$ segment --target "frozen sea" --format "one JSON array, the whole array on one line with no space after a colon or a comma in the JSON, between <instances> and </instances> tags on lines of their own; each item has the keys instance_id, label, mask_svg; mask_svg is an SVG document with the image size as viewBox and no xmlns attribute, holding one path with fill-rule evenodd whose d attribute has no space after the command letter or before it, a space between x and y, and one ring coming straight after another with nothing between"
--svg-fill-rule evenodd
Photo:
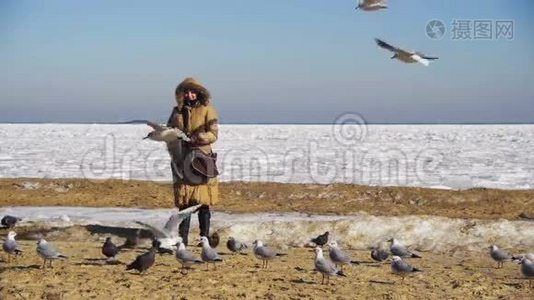
<instances>
[{"instance_id":1,"label":"frozen sea","mask_svg":"<svg viewBox=\"0 0 534 300\"><path fill-rule=\"evenodd\" d=\"M222 181L269 181L299 183L330 183L337 182L361 184L433 187L461 189L476 187L488 187L510 189L534 189L534 125L268 125L221 125L220 136L215 148ZM249 242L259 238L278 245L301 246L314 236L328 230L342 245L354 248L367 248L394 236L405 243L423 251L445 252L466 251L485 251L488 245L494 243L505 248L534 249L534 229L532 221L457 219L432 216L404 216L392 217L374 216L360 213L347 216L325 216L290 213L232 214L214 211L212 228L221 231L224 236L232 235ZM57 124L0 124L0 177L119 179L170 181L169 157L163 144L141 139L150 131L146 125ZM168 209L55 207L1 207L0 214L12 214L23 218L22 226L37 224L64 226L97 224L106 226L137 227L135 220L162 225L171 213Z\"/></svg>"},{"instance_id":2,"label":"frozen sea","mask_svg":"<svg viewBox=\"0 0 534 300\"><path fill-rule=\"evenodd\" d=\"M348 183L372 185L436 187L460 189L479 187L511 189L534 189L534 125L274 125L236 125L222 124L220 128L220 135L215 147L222 181L267 181L291 183ZM141 139L149 132L149 127L144 125L90 124L0 124L0 177L119 179L131 179L165 181L171 181L169 159L164 144Z\"/></svg>"}]
</instances>

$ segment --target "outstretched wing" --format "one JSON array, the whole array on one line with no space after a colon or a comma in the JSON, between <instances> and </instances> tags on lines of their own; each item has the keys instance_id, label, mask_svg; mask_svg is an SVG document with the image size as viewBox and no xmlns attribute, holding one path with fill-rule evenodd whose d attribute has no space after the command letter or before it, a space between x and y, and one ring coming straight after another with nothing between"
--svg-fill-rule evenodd
<instances>
[{"instance_id":1,"label":"outstretched wing","mask_svg":"<svg viewBox=\"0 0 534 300\"><path fill-rule=\"evenodd\" d=\"M440 58L438 57L424 56L421 57L428 60L436 60Z\"/></svg>"},{"instance_id":2,"label":"outstretched wing","mask_svg":"<svg viewBox=\"0 0 534 300\"><path fill-rule=\"evenodd\" d=\"M184 132L177 128L172 128L173 131L177 133L176 134L178 139L181 139L187 142L190 142L191 140Z\"/></svg>"},{"instance_id":3,"label":"outstretched wing","mask_svg":"<svg viewBox=\"0 0 534 300\"><path fill-rule=\"evenodd\" d=\"M164 231L171 233L169 234L177 233L179 224L180 224L182 220L186 219L188 217L199 208L200 208L201 204L199 204L177 212L173 213L169 219L164 226Z\"/></svg>"},{"instance_id":4,"label":"outstretched wing","mask_svg":"<svg viewBox=\"0 0 534 300\"><path fill-rule=\"evenodd\" d=\"M135 221L135 223L136 223L143 226L148 229L152 232L156 239L168 238L170 237L169 234L164 231L149 224L139 221Z\"/></svg>"},{"instance_id":5,"label":"outstretched wing","mask_svg":"<svg viewBox=\"0 0 534 300\"><path fill-rule=\"evenodd\" d=\"M161 131L167 128L161 125L150 121L146 121L146 124L154 129L154 130Z\"/></svg>"},{"instance_id":6,"label":"outstretched wing","mask_svg":"<svg viewBox=\"0 0 534 300\"><path fill-rule=\"evenodd\" d=\"M377 38L375 38L375 41L379 47L380 47L393 52L397 52L402 51L402 50L391 45L385 42L384 41Z\"/></svg>"},{"instance_id":7,"label":"outstretched wing","mask_svg":"<svg viewBox=\"0 0 534 300\"><path fill-rule=\"evenodd\" d=\"M162 229L156 227L152 225L139 221L134 222L145 227L151 231L157 240L158 239L171 238L175 237L178 233L178 227L182 220L189 216L198 209L201 205L199 204L177 212L173 213Z\"/></svg>"}]
</instances>

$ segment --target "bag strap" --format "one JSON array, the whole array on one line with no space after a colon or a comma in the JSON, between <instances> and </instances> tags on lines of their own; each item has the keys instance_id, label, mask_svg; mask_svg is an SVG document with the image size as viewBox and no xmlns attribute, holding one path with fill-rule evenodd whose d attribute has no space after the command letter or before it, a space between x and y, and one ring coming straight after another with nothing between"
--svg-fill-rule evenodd
<instances>
[{"instance_id":1,"label":"bag strap","mask_svg":"<svg viewBox=\"0 0 534 300\"><path fill-rule=\"evenodd\" d=\"M187 134L189 134L189 113L190 113L188 108L184 105L181 111L183 121L184 129L183 131Z\"/></svg>"}]
</instances>

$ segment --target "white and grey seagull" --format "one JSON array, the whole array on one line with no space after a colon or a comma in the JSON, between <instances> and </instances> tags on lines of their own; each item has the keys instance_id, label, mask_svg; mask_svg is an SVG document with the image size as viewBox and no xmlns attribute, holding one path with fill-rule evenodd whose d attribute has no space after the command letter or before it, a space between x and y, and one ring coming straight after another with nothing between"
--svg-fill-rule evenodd
<instances>
[{"instance_id":1,"label":"white and grey seagull","mask_svg":"<svg viewBox=\"0 0 534 300\"><path fill-rule=\"evenodd\" d=\"M414 272L421 272L421 270L412 266L409 264L405 262L398 256L393 256L392 258L391 269L392 273L402 276L402 280L404 283L404 279L407 274Z\"/></svg>"},{"instance_id":2,"label":"white and grey seagull","mask_svg":"<svg viewBox=\"0 0 534 300\"><path fill-rule=\"evenodd\" d=\"M520 269L523 276L529 280L529 287L532 287L532 281L534 278L534 263L525 257L523 257L520 262L521 266L521 269Z\"/></svg>"},{"instance_id":3,"label":"white and grey seagull","mask_svg":"<svg viewBox=\"0 0 534 300\"><path fill-rule=\"evenodd\" d=\"M180 223L198 209L202 205L196 205L183 210L178 211L172 214L168 220L165 224L163 228L156 228L155 226L139 221L135 222L149 229L153 234L155 238L159 243L159 248L171 250L176 250L176 245L182 241L178 233L178 227Z\"/></svg>"},{"instance_id":4,"label":"white and grey seagull","mask_svg":"<svg viewBox=\"0 0 534 300\"><path fill-rule=\"evenodd\" d=\"M274 249L263 245L263 242L260 240L255 240L253 244L254 245L253 252L256 258L262 260L262 268L266 268L268 267L268 263L269 261L281 256L285 256L287 254L279 253Z\"/></svg>"},{"instance_id":5,"label":"white and grey seagull","mask_svg":"<svg viewBox=\"0 0 534 300\"><path fill-rule=\"evenodd\" d=\"M17 243L15 239L16 234L14 231L10 231L8 234L7 238L4 242L2 246L3 250L7 253L8 260L8 264L10 261L10 257L13 255L17 256L18 255L22 254L22 252L18 247Z\"/></svg>"},{"instance_id":6,"label":"white and grey seagull","mask_svg":"<svg viewBox=\"0 0 534 300\"><path fill-rule=\"evenodd\" d=\"M336 266L340 265L340 270L343 271L343 265L348 265L359 264L358 262L351 259L349 255L348 255L339 248L337 242L332 240L329 244L329 256L331 260Z\"/></svg>"},{"instance_id":7,"label":"white and grey seagull","mask_svg":"<svg viewBox=\"0 0 534 300\"><path fill-rule=\"evenodd\" d=\"M378 46L394 53L391 59L397 59L405 63L420 63L428 67L430 60L437 60L439 57L431 56L427 56L420 52L411 51L407 51L393 46L377 38L374 38Z\"/></svg>"},{"instance_id":8,"label":"white and grey seagull","mask_svg":"<svg viewBox=\"0 0 534 300\"><path fill-rule=\"evenodd\" d=\"M421 258L420 254L414 253L408 249L397 240L394 238L387 240L391 242L390 251L393 256L397 256L403 258L411 257L412 258Z\"/></svg>"},{"instance_id":9,"label":"white and grey seagull","mask_svg":"<svg viewBox=\"0 0 534 300\"><path fill-rule=\"evenodd\" d=\"M183 274L187 273L187 269L191 267L192 265L197 264L204 263L187 250L183 242L180 242L177 250L175 254L176 260L181 264L182 268L181 272Z\"/></svg>"},{"instance_id":10,"label":"white and grey seagull","mask_svg":"<svg viewBox=\"0 0 534 300\"><path fill-rule=\"evenodd\" d=\"M505 261L510 261L514 259L514 257L506 252L500 249L495 245L491 245L489 248L490 252L489 252L492 259L497 262L497 267L495 268L502 268Z\"/></svg>"},{"instance_id":11,"label":"white and grey seagull","mask_svg":"<svg viewBox=\"0 0 534 300\"><path fill-rule=\"evenodd\" d=\"M177 128L170 128L150 121L146 121L146 124L154 129L154 130L147 135L144 139L150 139L156 141L160 141L168 143L176 140L181 139L187 142L190 141L189 137L183 132Z\"/></svg>"},{"instance_id":12,"label":"white and grey seagull","mask_svg":"<svg viewBox=\"0 0 534 300\"><path fill-rule=\"evenodd\" d=\"M357 5L355 9L360 9L364 11L376 11L381 9L385 9L388 7L385 0L360 0Z\"/></svg>"},{"instance_id":13,"label":"white and grey seagull","mask_svg":"<svg viewBox=\"0 0 534 300\"><path fill-rule=\"evenodd\" d=\"M46 263L47 259L49 262L49 266L52 267L52 260L65 259L68 257L64 255L56 250L53 246L48 243L45 239L41 238L37 243L36 251L39 256L43 259L43 265L42 270L46 269Z\"/></svg>"},{"instance_id":14,"label":"white and grey seagull","mask_svg":"<svg viewBox=\"0 0 534 300\"><path fill-rule=\"evenodd\" d=\"M329 281L329 277L332 276L341 276L345 277L345 275L342 271L338 270L337 269L333 263L329 261L324 258L322 249L320 247L316 247L315 250L315 255L314 262L315 270L321 273L322 275L322 279L321 284L325 284L324 283L325 276L327 279L327 284Z\"/></svg>"},{"instance_id":15,"label":"white and grey seagull","mask_svg":"<svg viewBox=\"0 0 534 300\"><path fill-rule=\"evenodd\" d=\"M203 261L207 263L207 270L209 270L209 263L213 263L214 267L215 270L216 268L216 263L218 262L222 262L222 258L219 255L215 249L214 249L210 247L208 238L204 236L200 236L200 241L202 244L201 257L202 261Z\"/></svg>"}]
</instances>

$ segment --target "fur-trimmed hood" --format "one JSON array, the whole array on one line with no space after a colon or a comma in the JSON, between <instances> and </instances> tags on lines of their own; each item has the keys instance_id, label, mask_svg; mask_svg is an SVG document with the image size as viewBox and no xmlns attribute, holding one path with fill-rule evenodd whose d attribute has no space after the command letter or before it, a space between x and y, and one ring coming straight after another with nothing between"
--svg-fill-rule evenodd
<instances>
[{"instance_id":1,"label":"fur-trimmed hood","mask_svg":"<svg viewBox=\"0 0 534 300\"><path fill-rule=\"evenodd\" d=\"M178 109L182 109L184 102L184 92L189 89L195 90L200 101L202 105L207 105L210 101L211 97L210 93L207 88L206 88L198 81L192 77L188 77L183 80L177 87L175 91L175 95Z\"/></svg>"}]
</instances>

